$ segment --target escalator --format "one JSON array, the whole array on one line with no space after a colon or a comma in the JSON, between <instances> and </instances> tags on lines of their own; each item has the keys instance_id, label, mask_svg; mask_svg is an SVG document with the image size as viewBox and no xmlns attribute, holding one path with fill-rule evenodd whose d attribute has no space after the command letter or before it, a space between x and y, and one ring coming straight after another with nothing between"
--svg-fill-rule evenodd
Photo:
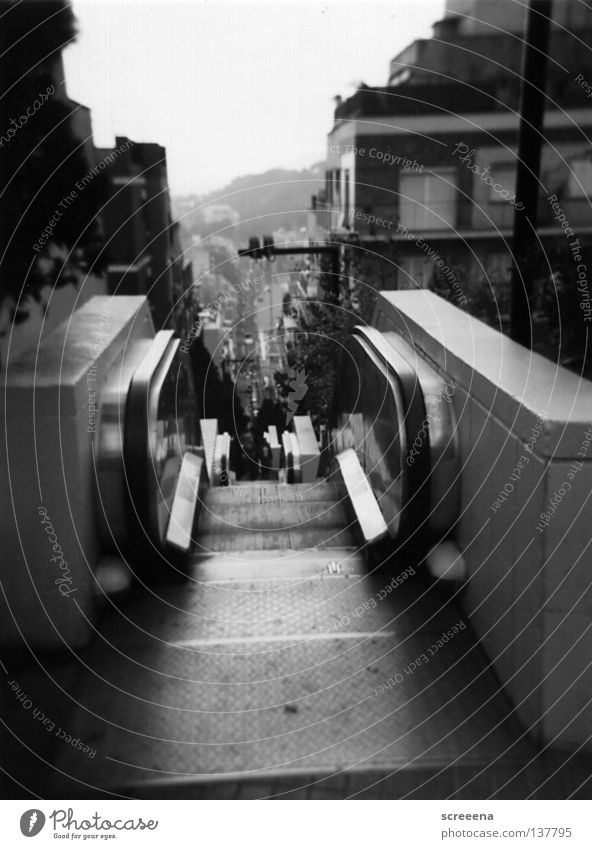
<instances>
[{"instance_id":1,"label":"escalator","mask_svg":"<svg viewBox=\"0 0 592 849\"><path fill-rule=\"evenodd\" d=\"M416 563L395 555L386 566L369 560L357 542L357 524L335 476L328 480L296 484L265 483L212 486L197 498L198 513L184 583L143 583L128 600L112 602L93 646L86 655L76 694L77 708L68 721L77 739L92 741L98 756L90 761L63 747L56 765L65 782L64 795L194 798L337 798L363 796L394 798L468 798L483 795L484 780L491 792L511 786L532 752L458 604L432 584ZM418 449L417 462L407 463L415 436L422 428L440 385L366 328L353 336L348 355L358 382L344 369L340 390L343 407L333 438L336 454L353 449L382 511L393 541L422 532L425 539L448 530L453 521L455 452L449 405L439 413L440 431L432 428ZM437 505L444 492L452 493L452 504Z\"/></svg>"},{"instance_id":2,"label":"escalator","mask_svg":"<svg viewBox=\"0 0 592 849\"><path fill-rule=\"evenodd\" d=\"M354 451L374 493L386 522L391 539L400 545L410 541L418 543L415 547L423 547L444 537L451 530L458 515L460 483L460 463L451 394L454 390L396 334L380 332L371 327L357 327L351 336L345 350L339 372L332 442L334 454L350 448Z\"/></svg>"},{"instance_id":3,"label":"escalator","mask_svg":"<svg viewBox=\"0 0 592 849\"><path fill-rule=\"evenodd\" d=\"M350 341L338 393L340 404L331 443L337 456L352 451L387 524L393 555L386 564L368 558L357 542L358 523L337 477L301 484L259 483L206 487L202 449L192 447L191 409L177 407L184 377L172 338L159 337L145 368L132 376L127 393L104 410L104 440L98 452L98 501L114 550L123 546L132 559L136 583L130 595L107 597L90 648L44 665L43 679L21 679L31 697L65 733L59 740L39 723L27 732L38 736L24 753L13 740L12 775L35 794L67 798L452 798L523 797L525 783L535 795L551 771L540 766L459 605L398 548L398 542L420 536L425 547L453 530L458 500L458 464L453 415L440 377L414 361L405 345L367 328L358 328Z\"/></svg>"}]
</instances>

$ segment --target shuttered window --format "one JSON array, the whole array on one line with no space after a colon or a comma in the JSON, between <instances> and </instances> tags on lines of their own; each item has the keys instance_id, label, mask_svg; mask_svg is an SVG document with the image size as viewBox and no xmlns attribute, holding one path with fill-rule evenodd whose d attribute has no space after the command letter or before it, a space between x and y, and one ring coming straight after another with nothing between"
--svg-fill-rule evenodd
<instances>
[{"instance_id":1,"label":"shuttered window","mask_svg":"<svg viewBox=\"0 0 592 849\"><path fill-rule=\"evenodd\" d=\"M494 182L489 188L489 201L495 203L499 202L506 203L508 199L515 196L516 184L516 167L512 164L503 163L494 166L492 170L491 176ZM501 195L503 191L506 195Z\"/></svg>"},{"instance_id":2,"label":"shuttered window","mask_svg":"<svg viewBox=\"0 0 592 849\"><path fill-rule=\"evenodd\" d=\"M440 230L456 227L456 202L457 194L455 178L452 171L443 171L432 174L400 174L400 212L399 219L401 224L410 229L425 230Z\"/></svg>"},{"instance_id":3,"label":"shuttered window","mask_svg":"<svg viewBox=\"0 0 592 849\"><path fill-rule=\"evenodd\" d=\"M572 173L569 174L568 189L568 196L573 198L580 197L588 197L592 196L592 158L579 158L573 160L569 163Z\"/></svg>"}]
</instances>

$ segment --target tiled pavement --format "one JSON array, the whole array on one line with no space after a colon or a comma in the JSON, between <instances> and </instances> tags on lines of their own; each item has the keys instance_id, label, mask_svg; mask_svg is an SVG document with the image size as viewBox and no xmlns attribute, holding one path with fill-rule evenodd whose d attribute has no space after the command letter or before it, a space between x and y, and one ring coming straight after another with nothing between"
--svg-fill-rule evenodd
<instances>
[{"instance_id":1,"label":"tiled pavement","mask_svg":"<svg viewBox=\"0 0 592 849\"><path fill-rule=\"evenodd\" d=\"M232 548L266 531L261 521L262 499L240 514L240 526L226 534L225 552L199 555L188 584L148 588L104 612L94 644L79 657L53 658L35 671L29 659L5 661L9 680L17 680L35 707L27 710L4 690L3 713L10 731L3 734L6 769L22 786L6 784L6 796L22 797L25 788L41 797L228 798L590 798L591 759L558 753L538 755L524 735L468 624L433 654L429 652L443 632L465 619L460 608L419 572L403 580L406 563L392 563L388 570L370 571L348 541L343 519L324 488L322 497L294 503L287 500L264 506L269 531L280 543L276 549ZM211 514L201 541L220 537L218 523L227 521L232 501L244 493L212 491ZM96 752L92 758L60 740L32 712L35 708ZM331 540L337 530L341 547L304 548L312 528L320 533L328 515ZM286 533L292 545L295 533L301 536L298 551L286 544ZM420 656L428 659L410 670Z\"/></svg>"}]
</instances>

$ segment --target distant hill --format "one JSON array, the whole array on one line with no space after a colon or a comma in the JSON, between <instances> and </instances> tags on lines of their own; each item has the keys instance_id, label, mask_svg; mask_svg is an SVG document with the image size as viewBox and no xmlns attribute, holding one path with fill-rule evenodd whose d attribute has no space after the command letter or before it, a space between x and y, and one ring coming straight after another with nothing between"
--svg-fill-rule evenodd
<instances>
[{"instance_id":1,"label":"distant hill","mask_svg":"<svg viewBox=\"0 0 592 849\"><path fill-rule=\"evenodd\" d=\"M241 176L234 179L225 187L202 196L193 195L173 198L173 209L176 217L182 217L184 226L189 232L204 235L219 229L222 223L218 217L215 223L207 222L200 207L210 204L229 206L238 213L240 223L231 229L237 239L243 240L252 235L262 236L282 227L288 230L296 230L307 225L307 212L311 207L311 198L324 184L323 162L302 170L274 169L259 174ZM229 226L234 222L228 221Z\"/></svg>"}]
</instances>

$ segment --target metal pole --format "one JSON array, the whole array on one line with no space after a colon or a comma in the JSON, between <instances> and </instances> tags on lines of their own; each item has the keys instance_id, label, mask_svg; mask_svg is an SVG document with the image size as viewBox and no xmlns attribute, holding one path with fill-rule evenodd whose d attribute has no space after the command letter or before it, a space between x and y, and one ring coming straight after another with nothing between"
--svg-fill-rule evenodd
<instances>
[{"instance_id":1,"label":"metal pole","mask_svg":"<svg viewBox=\"0 0 592 849\"><path fill-rule=\"evenodd\" d=\"M511 289L510 335L517 342L527 347L532 347L532 330L530 316L530 305L532 293L532 262L537 246L537 210L545 95L545 90L552 0L530 0L527 15L527 23L523 53L517 162L516 197L512 246L514 260Z\"/></svg>"}]
</instances>

